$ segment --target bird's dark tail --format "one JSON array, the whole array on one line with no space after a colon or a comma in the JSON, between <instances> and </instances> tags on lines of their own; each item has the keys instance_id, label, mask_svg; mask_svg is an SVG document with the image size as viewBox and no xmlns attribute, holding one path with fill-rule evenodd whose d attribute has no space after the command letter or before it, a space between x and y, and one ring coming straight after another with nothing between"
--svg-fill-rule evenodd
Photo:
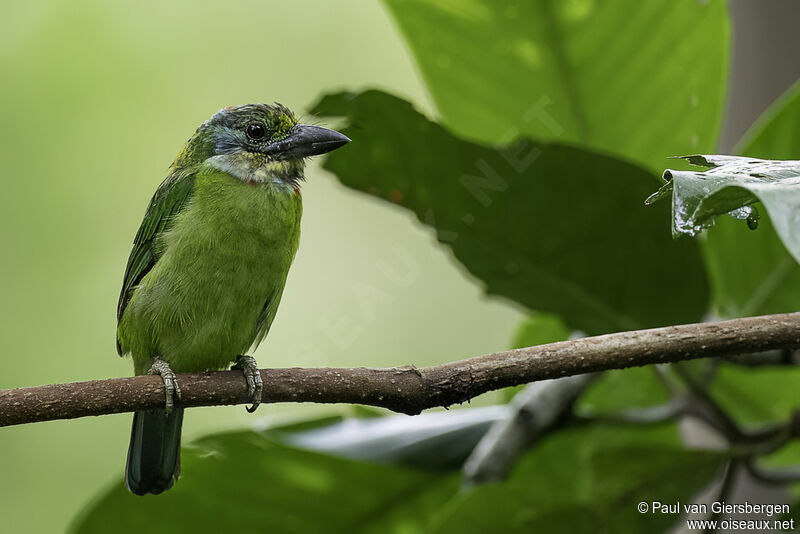
<instances>
[{"instance_id":1,"label":"bird's dark tail","mask_svg":"<svg viewBox=\"0 0 800 534\"><path fill-rule=\"evenodd\" d=\"M127 460L125 482L128 489L136 495L143 495L148 493L159 494L171 488L179 476L180 470L180 446L183 408L175 407L170 413L165 410L139 411L134 414L131 437Z\"/></svg>"}]
</instances>

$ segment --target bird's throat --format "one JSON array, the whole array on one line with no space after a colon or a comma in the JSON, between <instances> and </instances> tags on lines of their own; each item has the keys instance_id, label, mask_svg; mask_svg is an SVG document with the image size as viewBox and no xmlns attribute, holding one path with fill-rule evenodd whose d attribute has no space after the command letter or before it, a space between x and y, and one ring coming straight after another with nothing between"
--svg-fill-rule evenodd
<instances>
[{"instance_id":1,"label":"bird's throat","mask_svg":"<svg viewBox=\"0 0 800 534\"><path fill-rule=\"evenodd\" d=\"M253 185L262 184L274 184L280 186L285 186L288 190L296 193L300 183L304 178L304 161L300 159L272 160L263 154L258 154L246 152L236 152L238 153L216 155L206 159L205 164L231 175L244 183Z\"/></svg>"}]
</instances>

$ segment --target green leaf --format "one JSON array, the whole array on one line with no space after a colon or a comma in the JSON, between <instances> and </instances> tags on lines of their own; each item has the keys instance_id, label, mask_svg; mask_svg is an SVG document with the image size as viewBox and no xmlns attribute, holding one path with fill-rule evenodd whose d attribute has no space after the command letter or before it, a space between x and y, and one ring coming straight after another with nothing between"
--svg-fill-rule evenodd
<instances>
[{"instance_id":1,"label":"green leaf","mask_svg":"<svg viewBox=\"0 0 800 534\"><path fill-rule=\"evenodd\" d=\"M757 232L745 231L741 224L723 217L708 232L703 246L711 282L714 307L719 315L730 317L796 311L800 306L800 267L778 237L767 215L762 214ZM765 159L795 159L800 153L800 82L798 82L770 107L756 122L736 149L736 153Z\"/></svg>"},{"instance_id":2,"label":"green leaf","mask_svg":"<svg viewBox=\"0 0 800 534\"><path fill-rule=\"evenodd\" d=\"M536 313L531 315L518 326L512 344L512 348L521 348L557 342L565 340L570 337L570 331L564 324L559 317L551 314Z\"/></svg>"},{"instance_id":3,"label":"green leaf","mask_svg":"<svg viewBox=\"0 0 800 534\"><path fill-rule=\"evenodd\" d=\"M231 532L349 532L412 533L485 531L480 525L497 525L488 531L517 532L532 525L549 525L563 509L584 510L602 531L615 525L660 526L666 524L664 517L637 514L635 504L642 500L683 500L709 479L718 458L713 454L682 451L674 426L665 425L643 429L591 426L565 430L550 436L520 462L507 482L483 487L458 495L459 476L346 460L283 446L250 431L224 433L203 438L183 451L183 476L175 487L163 495L142 498L129 494L119 482L104 492L82 512L69 530L74 533L106 533L112 524L118 533Z\"/></svg>"},{"instance_id":4,"label":"green leaf","mask_svg":"<svg viewBox=\"0 0 800 534\"><path fill-rule=\"evenodd\" d=\"M797 392L800 385L800 369L792 366L763 367L755 368L724 364L718 369L716 377L711 386L710 391L717 403L738 422L743 425L754 427L769 423L787 422L800 407ZM766 466L773 467L794 466L800 464L800 444L795 440L758 461Z\"/></svg>"},{"instance_id":5,"label":"green leaf","mask_svg":"<svg viewBox=\"0 0 800 534\"><path fill-rule=\"evenodd\" d=\"M735 152L742 155L746 154L756 157L768 159L792 159L797 157L800 150L798 143L800 136L800 79L769 107L755 122L737 145Z\"/></svg>"},{"instance_id":6,"label":"green leaf","mask_svg":"<svg viewBox=\"0 0 800 534\"><path fill-rule=\"evenodd\" d=\"M436 228L438 240L450 246L458 260L485 285L487 293L503 296L529 308L559 314L569 327L593 334L699 320L707 308L707 285L697 245L689 240L673 241L663 222L668 210L666 204L651 211L641 203L656 181L652 175L637 167L605 156L559 144L543 144L524 139L511 147L488 147L463 140L419 114L409 103L376 90L358 94L327 95L313 111L325 115L346 115L350 125L343 131L354 140L347 148L330 154L324 165L346 185L412 210L420 221Z\"/></svg>"},{"instance_id":7,"label":"green leaf","mask_svg":"<svg viewBox=\"0 0 800 534\"><path fill-rule=\"evenodd\" d=\"M586 392L578 400L576 406L577 411L592 414L617 412L636 407L646 407L666 403L669 399L669 394L656 376L652 367L635 367L626 369L605 372L600 378L590 385Z\"/></svg>"},{"instance_id":8,"label":"green leaf","mask_svg":"<svg viewBox=\"0 0 800 534\"><path fill-rule=\"evenodd\" d=\"M794 522L791 526L787 526L786 530L790 529L794 530L800 522L800 501L797 497L800 493L800 484L795 483L793 487L792 495L795 500L791 505L790 503L789 513L782 515L780 519L783 520L793 520Z\"/></svg>"},{"instance_id":9,"label":"green leaf","mask_svg":"<svg viewBox=\"0 0 800 534\"><path fill-rule=\"evenodd\" d=\"M695 155L685 157L693 164L708 167L706 171L688 171L666 170L664 176L668 181L659 191L648 199L648 204L671 192L673 216L673 231L675 235L682 234L695 235L703 229L712 226L718 215L734 212L735 218L748 218L748 226L753 218L751 205L759 200L763 203L770 216L777 233L796 260L800 262L800 233L797 229L799 221L796 216L800 211L800 160L768 160L746 157L715 155Z\"/></svg>"},{"instance_id":10,"label":"green leaf","mask_svg":"<svg viewBox=\"0 0 800 534\"><path fill-rule=\"evenodd\" d=\"M645 2L634 0L556 2L551 0L524 2L485 0L456 1L386 0L415 58L445 124L461 135L486 142L507 142L520 134L546 139L580 143L629 158L660 170L666 155L712 150L715 146L723 106L728 59L729 25L725 2L718 0L707 2Z\"/></svg>"},{"instance_id":11,"label":"green leaf","mask_svg":"<svg viewBox=\"0 0 800 534\"><path fill-rule=\"evenodd\" d=\"M792 440L774 452L759 459L759 463L769 468L792 466L800 466L800 443L796 440ZM795 493L800 497L800 491ZM800 484L796 488L800 490Z\"/></svg>"},{"instance_id":12,"label":"green leaf","mask_svg":"<svg viewBox=\"0 0 800 534\"><path fill-rule=\"evenodd\" d=\"M708 230L705 240L701 241L712 288L713 307L717 315L723 317L736 317L797 311L800 307L800 266L788 252L775 231L769 216L762 211L757 231L749 231L741 222L728 217L720 217L714 226Z\"/></svg>"},{"instance_id":13,"label":"green leaf","mask_svg":"<svg viewBox=\"0 0 800 534\"><path fill-rule=\"evenodd\" d=\"M518 464L506 482L477 487L472 492L459 495L448 507L449 513L435 532L442 533L479 532L664 532L679 516L665 514L639 513L636 507L642 501L687 502L692 495L711 480L718 467L720 457L712 453L682 450L675 433L674 424L645 428L630 428L593 425L588 427L568 429L549 435Z\"/></svg>"},{"instance_id":14,"label":"green leaf","mask_svg":"<svg viewBox=\"0 0 800 534\"><path fill-rule=\"evenodd\" d=\"M766 367L753 368L728 364L720 366L716 377L712 384L710 391L719 404L738 421L748 424L754 424L775 421L786 421L794 411L800 408L800 400L797 394L800 384L800 369L790 366Z\"/></svg>"},{"instance_id":15,"label":"green leaf","mask_svg":"<svg viewBox=\"0 0 800 534\"><path fill-rule=\"evenodd\" d=\"M127 492L120 481L102 495L83 512L72 527L73 533L108 533L111 524L116 533L235 532L239 534L269 532L381 532L423 533L428 531L425 523L437 514L441 505L458 487L457 476L352 461L281 446L257 434L245 431L208 436L183 451L183 475L172 490L156 497L136 497Z\"/></svg>"}]
</instances>

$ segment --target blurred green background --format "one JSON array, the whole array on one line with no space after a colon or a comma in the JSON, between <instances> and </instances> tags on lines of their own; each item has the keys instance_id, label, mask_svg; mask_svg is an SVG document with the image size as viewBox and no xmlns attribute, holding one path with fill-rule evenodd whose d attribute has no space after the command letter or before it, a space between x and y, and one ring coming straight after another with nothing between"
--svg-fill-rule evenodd
<instances>
[{"instance_id":1,"label":"blurred green background","mask_svg":"<svg viewBox=\"0 0 800 534\"><path fill-rule=\"evenodd\" d=\"M21 6L7 1L0 26L2 190L0 336L4 343L0 388L130 375L131 363L114 356L115 304L131 242L150 197L179 148L201 122L224 105L280 100L307 121L344 129L355 142L324 160L309 167L302 242L275 325L256 355L262 366L423 366L506 348L562 339L572 330L593 333L722 317L796 310L800 272L764 217L758 233L725 221L696 239L671 240L667 203L646 208L641 201L656 189L668 155L698 151L793 159L798 151L800 102L800 35L794 30L800 6L791 0L569 1L405 0L329 2L308 0L261 2L30 2ZM0 532L60 532L83 510L85 532L105 532L110 522L172 531L189 523L215 528L197 509L214 509L214 519L255 529L316 531L372 517L374 530L455 532L504 524L522 531L573 520L571 531L625 531L653 521L630 511L642 495L683 500L712 478L721 456L688 450L679 441L676 425L627 433L599 425L562 429L528 453L507 482L458 492L460 456L483 431L474 420L450 436L446 426L424 416L371 441L348 419L362 452L382 440L390 449L427 424L442 440L406 442L408 454L428 455L450 471L420 471L349 461L288 447L273 426L322 415L374 413L347 406L270 405L249 417L242 407L192 409L185 422L185 451L186 477L168 497L135 500L120 486L131 415L0 428ZM725 367L713 383L713 396L742 422L779 421L796 402L797 370L768 366L759 370ZM650 368L605 374L570 412L649 406L667 398ZM508 170L508 140L528 135L535 161L504 175L490 202L475 193L478 163ZM489 418L508 406L452 411L446 418ZM508 390L472 404L508 400ZM239 492L238 507L215 508ZM316 439L330 446L331 424ZM256 479L265 491L244 493ZM244 507L260 518L254 522L239 513ZM796 456L781 450L786 463L797 464ZM398 419L376 418L376 428ZM253 426L273 432L238 431Z\"/></svg>"},{"instance_id":2,"label":"blurred green background","mask_svg":"<svg viewBox=\"0 0 800 534\"><path fill-rule=\"evenodd\" d=\"M278 100L312 122L305 110L324 91L377 87L407 98L429 113L433 108L408 52L383 5L369 0L334 2L310 1L238 2L235 7L211 2L160 2L112 3L96 1L5 3L0 28L1 105L0 159L3 171L0 218L2 293L0 300L0 338L3 343L0 388L131 375L131 363L116 356L114 346L116 300L131 242L148 201L180 147L201 122L225 105ZM409 212L388 208L337 183L316 165L311 165L304 190L305 210L302 241L277 318L267 341L255 354L262 366L385 366L410 363L422 366L505 348L522 314L506 303L487 299ZM120 483L129 434L130 414L0 428L0 514L3 532L59 532L101 487ZM345 409L320 406L264 406L256 416L248 416L242 407L193 409L184 422L185 442L209 431Z\"/></svg>"}]
</instances>

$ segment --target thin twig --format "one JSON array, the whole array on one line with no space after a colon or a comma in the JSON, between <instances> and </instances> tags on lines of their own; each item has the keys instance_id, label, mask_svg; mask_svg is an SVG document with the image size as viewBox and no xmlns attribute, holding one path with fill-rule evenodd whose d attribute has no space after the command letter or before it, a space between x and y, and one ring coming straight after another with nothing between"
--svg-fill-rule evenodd
<instances>
[{"instance_id":1,"label":"thin twig","mask_svg":"<svg viewBox=\"0 0 800 534\"><path fill-rule=\"evenodd\" d=\"M693 415L708 423L723 434L731 443L746 441L748 437L733 418L713 399L703 385L699 384L687 370L679 364L672 367L685 383L694 401L689 403L686 408L691 411L686 415Z\"/></svg>"},{"instance_id":2,"label":"thin twig","mask_svg":"<svg viewBox=\"0 0 800 534\"><path fill-rule=\"evenodd\" d=\"M739 459L733 458L724 464L720 482L716 494L716 498L710 500L709 505L713 502L723 502L728 499L733 489L736 476L740 463ZM720 518L722 512L719 510L710 514L706 519L711 523L715 524ZM712 534L717 530L709 526L703 532L708 534ZM708 507L713 510L713 505Z\"/></svg>"},{"instance_id":3,"label":"thin twig","mask_svg":"<svg viewBox=\"0 0 800 534\"><path fill-rule=\"evenodd\" d=\"M800 351L789 349L775 349L777 350L765 351L756 353L736 355L725 357L725 361L737 365L750 367L769 366L793 366L800 365Z\"/></svg>"},{"instance_id":4,"label":"thin twig","mask_svg":"<svg viewBox=\"0 0 800 534\"><path fill-rule=\"evenodd\" d=\"M261 371L266 400L272 402L356 403L377 406L408 414L416 414L428 408L463 402L485 392L524 383L607 370L708 357L717 357L775 349L800 347L800 312L677 326L596 336L496 353L422 369L409 366L389 369L341 368L322 368L266 369ZM154 375L43 386L0 391L0 426L158 408L163 405L164 389L160 379ZM238 370L178 375L183 395L182 405L186 407L248 403L244 378Z\"/></svg>"},{"instance_id":5,"label":"thin twig","mask_svg":"<svg viewBox=\"0 0 800 534\"><path fill-rule=\"evenodd\" d=\"M779 468L768 468L758 465L754 458L748 458L744 465L748 473L754 478L762 482L770 484L786 484L800 481L800 465L787 466Z\"/></svg>"},{"instance_id":6,"label":"thin twig","mask_svg":"<svg viewBox=\"0 0 800 534\"><path fill-rule=\"evenodd\" d=\"M634 408L619 412L582 412L575 415L575 417L581 420L611 424L630 425L649 425L658 424L673 420L677 418L685 413L686 401L684 397L676 397L663 404L646 407Z\"/></svg>"}]
</instances>

